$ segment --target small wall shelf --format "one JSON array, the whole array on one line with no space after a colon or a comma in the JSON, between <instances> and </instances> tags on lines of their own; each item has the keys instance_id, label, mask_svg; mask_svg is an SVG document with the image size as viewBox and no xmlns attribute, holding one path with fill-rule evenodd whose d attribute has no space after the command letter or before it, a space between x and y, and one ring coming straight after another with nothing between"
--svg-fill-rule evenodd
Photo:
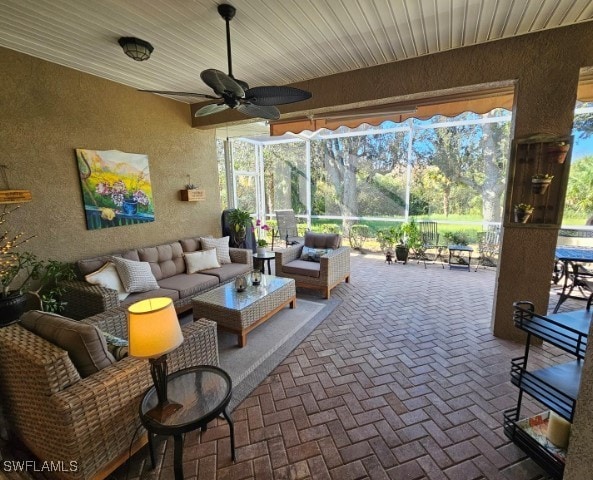
<instances>
[{"instance_id":1,"label":"small wall shelf","mask_svg":"<svg viewBox=\"0 0 593 480\"><path fill-rule=\"evenodd\" d=\"M545 225L560 225L561 192L567 181L568 169L565 163L569 163L573 140L573 136L557 137L539 135L523 139L514 140L511 153L511 164L514 166L510 180L513 187L508 201L506 223L516 225L534 224ZM533 211L528 221L522 224L515 221L514 206L518 204L528 204L534 207ZM532 176L546 174L553 177L551 182L544 192L538 191L533 185Z\"/></svg>"},{"instance_id":2,"label":"small wall shelf","mask_svg":"<svg viewBox=\"0 0 593 480\"><path fill-rule=\"evenodd\" d=\"M180 200L185 201L191 202L204 201L205 199L205 190L201 189L185 189L180 191Z\"/></svg>"}]
</instances>

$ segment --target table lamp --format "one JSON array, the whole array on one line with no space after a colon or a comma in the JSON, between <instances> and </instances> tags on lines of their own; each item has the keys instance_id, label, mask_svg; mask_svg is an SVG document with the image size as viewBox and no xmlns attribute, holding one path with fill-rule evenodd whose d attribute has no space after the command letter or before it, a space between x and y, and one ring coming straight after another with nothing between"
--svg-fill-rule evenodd
<instances>
[{"instance_id":1,"label":"table lamp","mask_svg":"<svg viewBox=\"0 0 593 480\"><path fill-rule=\"evenodd\" d=\"M176 313L171 298L152 298L132 304L128 309L128 324L129 356L149 359L152 376L158 400L158 405L146 414L161 422L183 406L167 399L167 368L166 355L183 343L183 337Z\"/></svg>"}]
</instances>

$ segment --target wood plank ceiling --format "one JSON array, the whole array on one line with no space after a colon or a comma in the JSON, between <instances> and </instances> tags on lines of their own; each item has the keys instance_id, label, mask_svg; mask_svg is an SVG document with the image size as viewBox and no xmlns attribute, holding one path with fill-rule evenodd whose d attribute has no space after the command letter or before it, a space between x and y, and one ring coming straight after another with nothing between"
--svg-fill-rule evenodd
<instances>
[{"instance_id":1,"label":"wood plank ceiling","mask_svg":"<svg viewBox=\"0 0 593 480\"><path fill-rule=\"evenodd\" d=\"M281 85L495 40L568 25L593 19L593 0L230 0L238 11L231 23L234 76L252 85ZM136 88L211 93L198 77L203 69L213 68L227 72L225 26L215 7L224 0L7 0L0 0L0 46L8 48ZM149 61L136 62L125 56L117 42L121 36L134 36L150 42L155 48ZM195 103L195 98L173 97L180 102Z\"/></svg>"}]
</instances>

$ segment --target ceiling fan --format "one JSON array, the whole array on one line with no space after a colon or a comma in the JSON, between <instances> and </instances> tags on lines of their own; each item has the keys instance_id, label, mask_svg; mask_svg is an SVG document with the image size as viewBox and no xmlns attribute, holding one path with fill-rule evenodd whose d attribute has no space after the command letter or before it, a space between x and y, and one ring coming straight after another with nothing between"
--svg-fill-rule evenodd
<instances>
[{"instance_id":1,"label":"ceiling fan","mask_svg":"<svg viewBox=\"0 0 593 480\"><path fill-rule=\"evenodd\" d=\"M275 105L287 104L306 100L312 97L310 92L293 87L279 86L266 86L250 88L247 83L234 77L232 71L230 28L230 20L235 16L236 8L227 4L220 4L217 11L226 22L227 57L228 63L228 74L215 69L208 69L201 72L200 77L214 92L218 96L188 92L177 92L154 90L139 90L141 91L169 95L178 95L204 98L219 101L205 106L196 111L195 116L203 116L213 114L229 108L234 109L246 115L254 117L260 117L265 119L276 120L280 118L280 113Z\"/></svg>"}]
</instances>

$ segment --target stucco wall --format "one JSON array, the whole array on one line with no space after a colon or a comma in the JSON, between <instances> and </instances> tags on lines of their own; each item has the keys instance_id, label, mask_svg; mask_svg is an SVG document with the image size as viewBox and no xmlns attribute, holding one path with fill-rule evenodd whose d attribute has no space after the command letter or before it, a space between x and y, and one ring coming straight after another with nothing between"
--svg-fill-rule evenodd
<instances>
[{"instance_id":1,"label":"stucco wall","mask_svg":"<svg viewBox=\"0 0 593 480\"><path fill-rule=\"evenodd\" d=\"M6 165L11 189L31 189L33 199L11 215L8 227L13 230L37 235L26 247L41 257L68 261L137 246L146 246L198 234L220 234L220 203L214 135L214 130L199 130L191 127L190 109L188 105L153 95L6 49L0 49L0 164ZM155 221L151 223L89 231L86 226L74 148L101 149L148 154L155 206ZM193 181L206 190L206 202L181 202L177 197L187 181L188 173ZM7 188L0 180L0 189Z\"/></svg>"}]
</instances>

